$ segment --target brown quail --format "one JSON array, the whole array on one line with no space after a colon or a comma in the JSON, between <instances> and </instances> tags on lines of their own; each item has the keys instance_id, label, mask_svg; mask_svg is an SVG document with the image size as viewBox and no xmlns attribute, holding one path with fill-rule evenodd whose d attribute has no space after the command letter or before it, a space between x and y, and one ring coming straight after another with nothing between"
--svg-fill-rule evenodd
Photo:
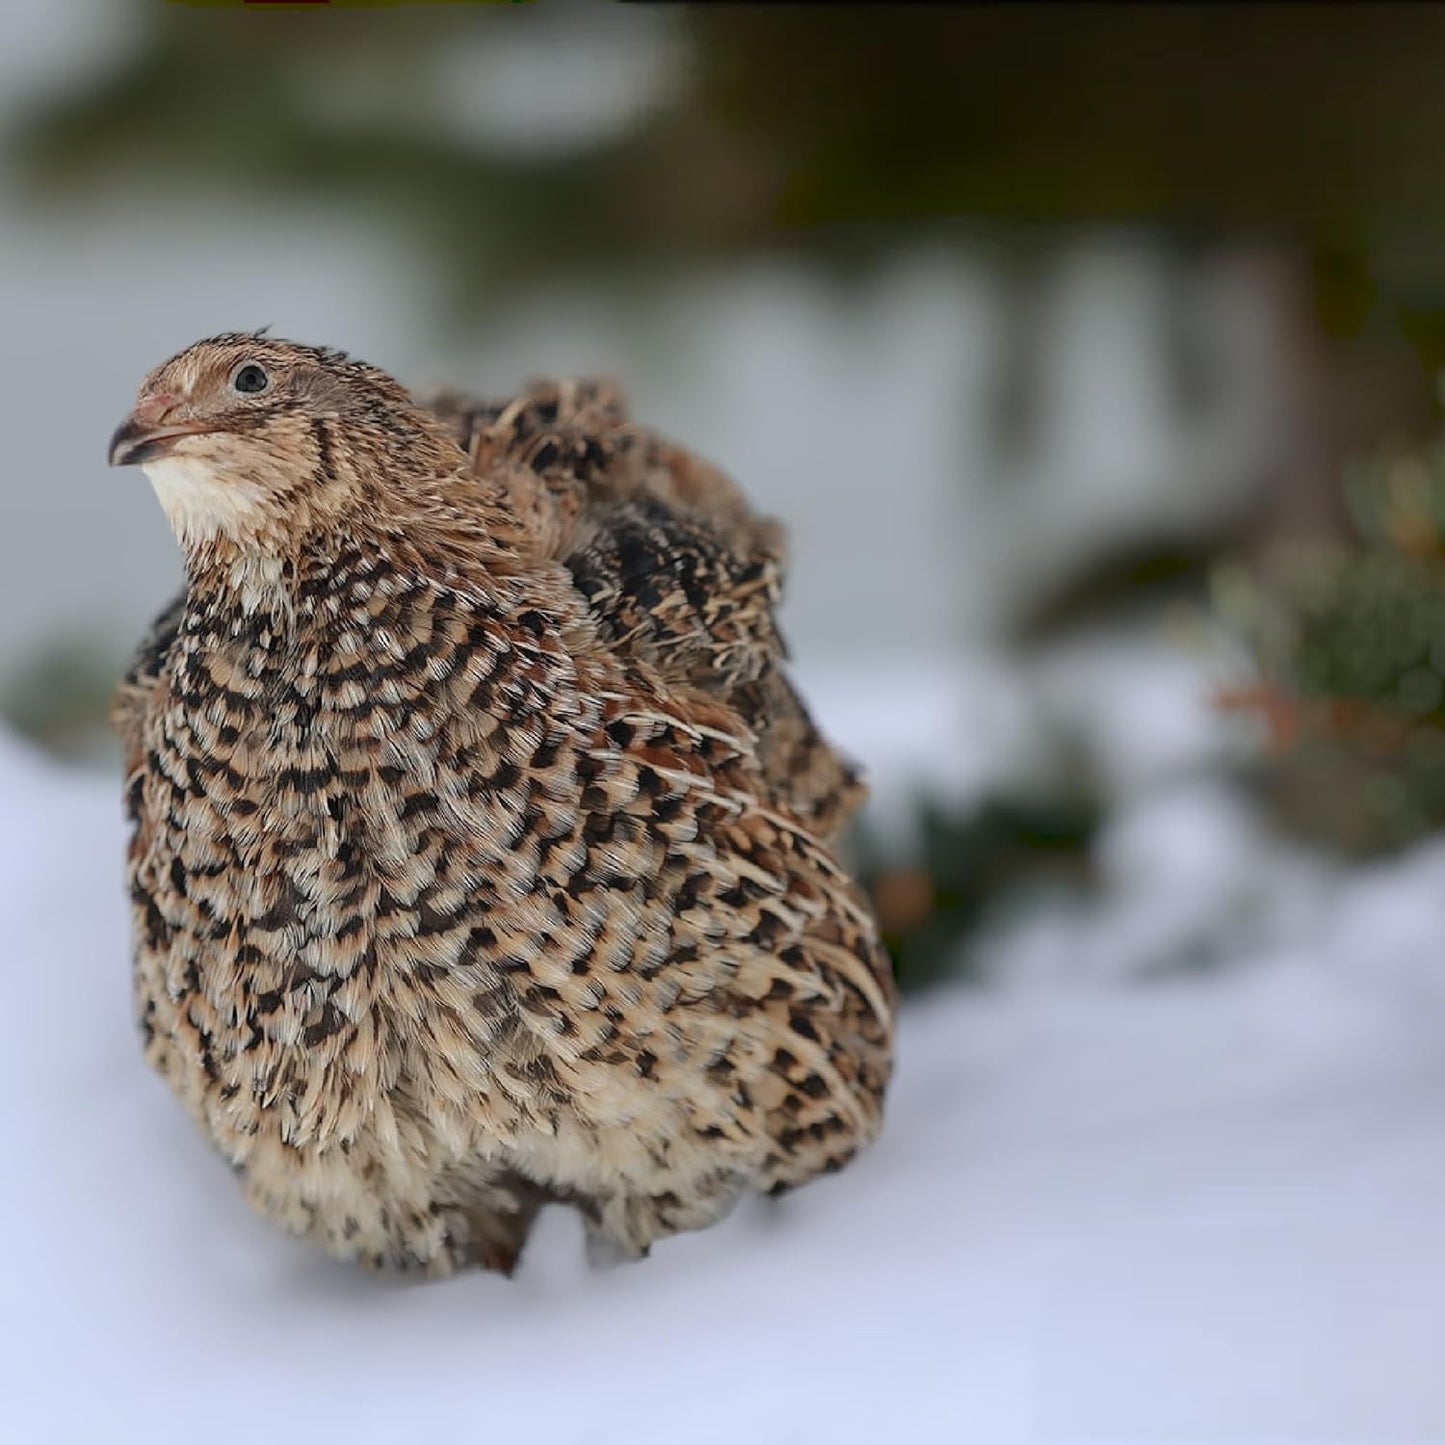
<instances>
[{"instance_id":1,"label":"brown quail","mask_svg":"<svg viewBox=\"0 0 1445 1445\"><path fill-rule=\"evenodd\" d=\"M255 1207L344 1257L441 1275L470 1264L510 1271L543 1202L574 1203L600 1250L636 1258L661 1236L714 1223L745 1190L780 1192L842 1165L877 1133L890 1064L894 988L869 908L830 848L863 793L854 771L821 738L785 675L773 613L784 568L780 536L719 472L629 421L617 393L602 383L539 383L501 405L446 395L423 404L384 373L335 351L236 333L200 342L150 373L110 455L145 469L186 555L187 589L158 618L117 695L113 714L126 749L137 1007L149 1057L232 1165Z\"/></svg>"}]
</instances>

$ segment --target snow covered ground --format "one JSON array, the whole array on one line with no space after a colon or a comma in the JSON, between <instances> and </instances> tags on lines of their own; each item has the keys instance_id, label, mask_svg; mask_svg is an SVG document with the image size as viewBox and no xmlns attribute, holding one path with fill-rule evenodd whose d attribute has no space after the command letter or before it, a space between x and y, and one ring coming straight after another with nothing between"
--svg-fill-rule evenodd
<instances>
[{"instance_id":1,"label":"snow covered ground","mask_svg":"<svg viewBox=\"0 0 1445 1445\"><path fill-rule=\"evenodd\" d=\"M939 994L905 1010L888 1132L852 1169L776 1205L750 1203L718 1230L661 1245L647 1264L590 1275L573 1218L548 1213L514 1282L476 1275L437 1285L390 1285L332 1263L249 1215L224 1168L141 1061L130 1021L118 790L111 779L61 771L0 736L0 934L5 940L0 1088L4 1241L0 1438L9 1441L376 1441L739 1442L879 1442L1422 1440L1445 1438L1445 847L1348 875L1282 852L1216 784L1160 773L1100 845L1110 900L1092 911L1038 916L988 942L995 987ZM1192 955L1221 935L1234 953L1222 966L1139 983L1145 958ZM862 701L840 728L862 741L877 721ZM1214 929L1225 913L1252 919L1241 933Z\"/></svg>"}]
</instances>

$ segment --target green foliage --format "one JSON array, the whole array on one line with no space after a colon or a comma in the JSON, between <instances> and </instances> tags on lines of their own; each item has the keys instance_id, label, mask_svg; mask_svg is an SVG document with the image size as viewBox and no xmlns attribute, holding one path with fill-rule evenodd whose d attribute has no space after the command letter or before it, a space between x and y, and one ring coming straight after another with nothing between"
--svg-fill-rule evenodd
<instances>
[{"instance_id":1,"label":"green foliage","mask_svg":"<svg viewBox=\"0 0 1445 1445\"><path fill-rule=\"evenodd\" d=\"M1444 437L1421 449L1385 452L1351 468L1343 483L1357 537L1351 545L1278 548L1251 572L1221 572L1217 592L1223 614L1250 642L1267 685L1255 698L1273 725L1276 752L1257 772L1257 783L1287 827L1350 854L1370 854L1401 847L1445 825L1445 441Z\"/></svg>"},{"instance_id":2,"label":"green foliage","mask_svg":"<svg viewBox=\"0 0 1445 1445\"><path fill-rule=\"evenodd\" d=\"M102 755L115 750L106 725L106 713L118 676L116 661L105 649L87 638L60 638L48 645L0 681L0 719L57 755L70 758Z\"/></svg>"},{"instance_id":3,"label":"green foliage","mask_svg":"<svg viewBox=\"0 0 1445 1445\"><path fill-rule=\"evenodd\" d=\"M924 990L946 977L958 977L963 943L978 925L1047 883L1080 888L1089 882L1089 851L1102 818L1102 806L1093 798L1064 793L1048 797L997 796L958 810L926 796L915 801L915 842L906 859L899 857L865 826L859 839L860 877L873 898L902 990Z\"/></svg>"},{"instance_id":4,"label":"green foliage","mask_svg":"<svg viewBox=\"0 0 1445 1445\"><path fill-rule=\"evenodd\" d=\"M108 72L36 96L10 138L19 173L38 192L73 198L150 183L205 205L216 193L322 200L350 209L360 223L405 232L447 298L475 316L488 299L568 273L692 263L764 248L805 247L814 260L852 268L964 221L1027 228L1084 222L1147 224L1190 236L1270 233L1334 258L1321 272L1322 305L1347 332L1393 307L1403 336L1432 355L1445 343L1445 195L1433 168L1445 144L1445 110L1438 102L1445 14L1429 6L1396 8L1384 26L1369 6L690 7L635 23L669 33L667 94L623 133L582 140L569 150L512 153L445 121L438 111L439 70L460 45L501 46L527 36L544 46L586 50L592 25L626 30L628 14L599 7L452 7L365 13L259 13L255 7L199 11L133 0L136 41Z\"/></svg>"}]
</instances>

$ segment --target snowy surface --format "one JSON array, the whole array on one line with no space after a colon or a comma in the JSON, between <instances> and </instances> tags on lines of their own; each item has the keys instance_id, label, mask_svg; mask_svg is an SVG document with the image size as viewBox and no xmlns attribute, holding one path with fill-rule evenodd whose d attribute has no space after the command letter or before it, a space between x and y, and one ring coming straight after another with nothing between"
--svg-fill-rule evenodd
<instances>
[{"instance_id":1,"label":"snowy surface","mask_svg":"<svg viewBox=\"0 0 1445 1445\"><path fill-rule=\"evenodd\" d=\"M5 1263L0 1439L27 1441L311 1441L868 1442L1423 1440L1445 1438L1445 1048L1445 848L1427 848L1388 867L1345 875L1283 854L1217 786L1188 778L1141 793L1100 845L1109 900L1086 914L1041 916L991 941L996 987L939 994L905 1010L888 1132L852 1169L775 1206L752 1203L715 1231L663 1244L646 1264L590 1275L573 1218L547 1213L515 1281L475 1275L436 1285L390 1285L330 1262L248 1214L224 1169L141 1061L130 1021L119 807L114 780L59 771L0 736L0 923L6 943L0 1087ZM1237 954L1209 970L1132 983L1146 959L1198 947L1204 936ZM864 739L871 713L863 701L843 723ZM1221 934L1220 917L1254 919Z\"/></svg>"}]
</instances>

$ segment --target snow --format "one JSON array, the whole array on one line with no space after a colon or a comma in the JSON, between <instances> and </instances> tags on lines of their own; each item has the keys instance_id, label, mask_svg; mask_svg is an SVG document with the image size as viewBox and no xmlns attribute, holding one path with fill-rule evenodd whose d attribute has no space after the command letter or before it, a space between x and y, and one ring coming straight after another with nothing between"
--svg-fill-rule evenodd
<instances>
[{"instance_id":1,"label":"snow","mask_svg":"<svg viewBox=\"0 0 1445 1445\"><path fill-rule=\"evenodd\" d=\"M1219 782L1146 758L1155 786L1134 790L1099 846L1105 901L1032 917L986 941L993 987L943 991L905 1008L889 1125L881 1142L847 1171L779 1203L751 1202L717 1230L663 1244L645 1264L590 1274L574 1218L546 1213L515 1281L471 1275L436 1285L390 1284L334 1263L248 1214L227 1172L141 1061L130 1018L119 792L113 777L63 771L0 735L0 925L7 943L0 1107L6 1242L0 1438L26 1442L532 1439L567 1442L877 1442L1412 1440L1445 1437L1445 1210L1444 972L1445 845L1356 872L1288 853ZM1143 982L1148 960L1202 951L1224 962ZM1186 756L1199 740L1164 724L1184 684L1158 703L1159 728ZM862 698L844 721L862 737L878 719Z\"/></svg>"}]
</instances>

